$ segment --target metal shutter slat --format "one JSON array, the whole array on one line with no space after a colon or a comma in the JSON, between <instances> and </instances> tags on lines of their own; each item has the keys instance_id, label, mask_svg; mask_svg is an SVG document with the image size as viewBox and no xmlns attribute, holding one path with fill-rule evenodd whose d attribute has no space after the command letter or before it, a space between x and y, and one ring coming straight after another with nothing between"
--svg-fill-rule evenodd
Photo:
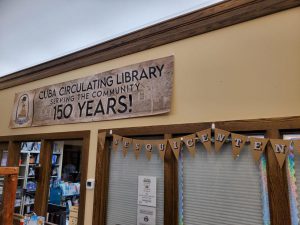
<instances>
[{"instance_id":1,"label":"metal shutter slat","mask_svg":"<svg viewBox=\"0 0 300 225\"><path fill-rule=\"evenodd\" d=\"M191 157L186 148L183 149L183 204L183 220L185 225L256 225L263 224L262 215L262 208L260 184L260 172L259 167L254 161L247 145L242 151L240 157L236 160L233 159L231 153L231 144L226 144L222 147L221 152L208 154L202 146L197 144L197 152L195 158Z\"/></svg>"}]
</instances>

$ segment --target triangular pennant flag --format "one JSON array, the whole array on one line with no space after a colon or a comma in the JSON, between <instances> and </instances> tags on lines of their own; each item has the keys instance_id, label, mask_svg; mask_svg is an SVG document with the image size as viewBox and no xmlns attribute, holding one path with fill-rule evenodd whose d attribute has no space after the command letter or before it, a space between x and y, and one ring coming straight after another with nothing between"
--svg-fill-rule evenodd
<instances>
[{"instance_id":1,"label":"triangular pennant flag","mask_svg":"<svg viewBox=\"0 0 300 225\"><path fill-rule=\"evenodd\" d=\"M194 134L190 134L192 135L183 136L182 139L185 144L187 147L190 153L194 158L195 156L195 152L196 154L195 147L195 139L196 135Z\"/></svg>"},{"instance_id":2,"label":"triangular pennant flag","mask_svg":"<svg viewBox=\"0 0 300 225\"><path fill-rule=\"evenodd\" d=\"M278 162L281 169L283 165L287 155L290 149L290 142L289 140L275 139L270 139L271 144Z\"/></svg>"},{"instance_id":3,"label":"triangular pennant flag","mask_svg":"<svg viewBox=\"0 0 300 225\"><path fill-rule=\"evenodd\" d=\"M156 140L156 145L161 159L164 160L164 158L167 146L167 139L164 139L160 140Z\"/></svg>"},{"instance_id":4,"label":"triangular pennant flag","mask_svg":"<svg viewBox=\"0 0 300 225\"><path fill-rule=\"evenodd\" d=\"M136 159L138 159L144 142L143 140L132 139L132 143L134 152Z\"/></svg>"},{"instance_id":5,"label":"triangular pennant flag","mask_svg":"<svg viewBox=\"0 0 300 225\"><path fill-rule=\"evenodd\" d=\"M181 138L174 138L172 139L168 139L169 143L174 154L177 160L178 160L180 151L182 146Z\"/></svg>"},{"instance_id":6,"label":"triangular pennant flag","mask_svg":"<svg viewBox=\"0 0 300 225\"><path fill-rule=\"evenodd\" d=\"M146 140L144 141L145 143L146 156L148 160L151 160L153 148L155 146L155 142L150 140Z\"/></svg>"},{"instance_id":7,"label":"triangular pennant flag","mask_svg":"<svg viewBox=\"0 0 300 225\"><path fill-rule=\"evenodd\" d=\"M215 128L215 150L218 152L221 148L225 141L226 141L230 134L230 132L223 130Z\"/></svg>"},{"instance_id":8,"label":"triangular pennant flag","mask_svg":"<svg viewBox=\"0 0 300 225\"><path fill-rule=\"evenodd\" d=\"M102 132L98 134L98 142L100 146L101 149L104 149L106 138L106 132Z\"/></svg>"},{"instance_id":9,"label":"triangular pennant flag","mask_svg":"<svg viewBox=\"0 0 300 225\"><path fill-rule=\"evenodd\" d=\"M117 151L119 145L122 141L122 136L121 136L114 134L113 135L113 141L112 146L113 144L113 150L114 152Z\"/></svg>"},{"instance_id":10,"label":"triangular pennant flag","mask_svg":"<svg viewBox=\"0 0 300 225\"><path fill-rule=\"evenodd\" d=\"M202 131L200 131L196 133L200 140L203 144L206 150L209 152L211 151L211 128L207 129Z\"/></svg>"},{"instance_id":11,"label":"triangular pennant flag","mask_svg":"<svg viewBox=\"0 0 300 225\"><path fill-rule=\"evenodd\" d=\"M263 153L268 142L268 139L262 138L257 138L251 137L250 140L251 149L253 157L256 162L260 160L262 153Z\"/></svg>"},{"instance_id":12,"label":"triangular pennant flag","mask_svg":"<svg viewBox=\"0 0 300 225\"><path fill-rule=\"evenodd\" d=\"M127 138L123 137L122 146L122 148L123 156L126 157L128 150L132 142L132 139L131 138Z\"/></svg>"},{"instance_id":13,"label":"triangular pennant flag","mask_svg":"<svg viewBox=\"0 0 300 225\"><path fill-rule=\"evenodd\" d=\"M300 152L300 140L294 140L292 141L293 143L294 155L296 150L299 154Z\"/></svg>"},{"instance_id":14,"label":"triangular pennant flag","mask_svg":"<svg viewBox=\"0 0 300 225\"><path fill-rule=\"evenodd\" d=\"M231 132L232 144L232 154L234 159L235 159L239 156L240 152L243 148L247 140L247 137L243 135L232 133Z\"/></svg>"}]
</instances>

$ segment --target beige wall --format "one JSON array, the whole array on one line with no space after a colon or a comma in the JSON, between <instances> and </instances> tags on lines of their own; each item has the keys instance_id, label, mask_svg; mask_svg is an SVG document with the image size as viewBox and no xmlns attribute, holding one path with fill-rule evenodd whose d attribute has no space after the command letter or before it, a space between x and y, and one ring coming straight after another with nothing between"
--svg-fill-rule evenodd
<instances>
[{"instance_id":1,"label":"beige wall","mask_svg":"<svg viewBox=\"0 0 300 225\"><path fill-rule=\"evenodd\" d=\"M300 115L300 28L300 7L216 31L117 59L80 69L42 80L0 91L1 114L0 119L0 135L10 135L36 133L42 133L81 130L91 130L90 150L88 176L93 178L95 169L97 129L136 126L197 122L278 117ZM173 99L171 113L158 116L99 122L18 129L9 129L8 125L14 97L14 93L68 80L86 76L119 67L151 59L171 55L175 54L175 67ZM93 191L87 191L87 200L85 224L91 224L92 214Z\"/></svg>"}]
</instances>

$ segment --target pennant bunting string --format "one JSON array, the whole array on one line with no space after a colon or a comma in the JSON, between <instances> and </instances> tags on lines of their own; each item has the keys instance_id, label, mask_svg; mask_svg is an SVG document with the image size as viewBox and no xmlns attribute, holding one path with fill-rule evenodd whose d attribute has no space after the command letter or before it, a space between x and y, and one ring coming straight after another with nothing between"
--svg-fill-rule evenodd
<instances>
[{"instance_id":1,"label":"pennant bunting string","mask_svg":"<svg viewBox=\"0 0 300 225\"><path fill-rule=\"evenodd\" d=\"M212 129L210 128L192 134L174 138L157 140L145 140L128 138L115 134L113 134L112 148L115 153L121 143L121 152L125 158L130 148L133 150L136 160L139 159L142 149L144 148L147 160L151 160L153 151L157 151L161 159L164 160L167 147L169 145L176 159L178 160L180 152L184 144L191 155L195 158L196 150L196 146L197 142L201 142L207 152L211 152L211 143L213 142L212 135ZM215 149L218 153L227 139L228 139L231 134L232 157L236 160L245 146L249 139L251 152L255 161L259 161L264 152L269 139L265 138L252 137L248 138L247 136L230 132L222 129L214 128L214 135ZM279 166L282 168L286 158L293 145L294 152L300 152L300 140L295 140L291 141L279 139L270 139L271 146L274 151ZM105 131L98 134L98 144L103 150L104 148L107 135Z\"/></svg>"}]
</instances>

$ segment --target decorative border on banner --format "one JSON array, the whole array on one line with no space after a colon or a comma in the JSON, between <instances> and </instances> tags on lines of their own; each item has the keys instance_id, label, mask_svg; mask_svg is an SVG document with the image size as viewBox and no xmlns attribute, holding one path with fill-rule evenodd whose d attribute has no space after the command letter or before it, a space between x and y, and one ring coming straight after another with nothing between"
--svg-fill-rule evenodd
<instances>
[{"instance_id":1,"label":"decorative border on banner","mask_svg":"<svg viewBox=\"0 0 300 225\"><path fill-rule=\"evenodd\" d=\"M260 171L261 175L261 182L260 187L261 185L261 190L262 208L263 208L262 212L263 216L263 224L265 225L269 225L271 224L270 215L269 200L268 193L267 174L267 165L266 158L265 154L262 154L259 164Z\"/></svg>"},{"instance_id":2,"label":"decorative border on banner","mask_svg":"<svg viewBox=\"0 0 300 225\"><path fill-rule=\"evenodd\" d=\"M295 169L295 156L293 152L291 150L288 156L287 163L288 169L287 167L288 179L288 183L290 202L291 215L291 219L292 225L298 225L299 223L298 212L299 214L298 208L297 197L298 199L296 182Z\"/></svg>"}]
</instances>

